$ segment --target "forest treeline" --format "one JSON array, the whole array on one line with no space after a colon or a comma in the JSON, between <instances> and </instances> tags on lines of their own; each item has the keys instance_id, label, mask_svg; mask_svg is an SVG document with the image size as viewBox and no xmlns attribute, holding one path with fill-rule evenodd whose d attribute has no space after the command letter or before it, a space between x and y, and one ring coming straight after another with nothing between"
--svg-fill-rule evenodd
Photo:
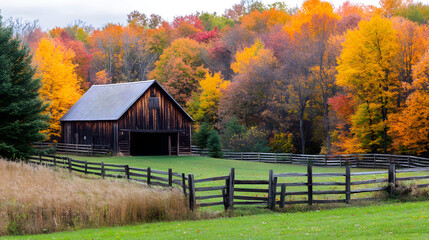
<instances>
[{"instance_id":1,"label":"forest treeline","mask_svg":"<svg viewBox=\"0 0 429 240\"><path fill-rule=\"evenodd\" d=\"M219 131L224 147L244 151L266 151L308 153L387 153L429 155L429 5L405 0L380 0L380 7L345 2L336 9L328 2L317 0L306 0L300 8L290 8L284 3L265 4L255 0L246 0L227 9L221 14L204 12L175 17L172 22L165 21L157 14L147 15L136 10L128 14L126 25L108 23L98 30L80 21L63 28L57 27L44 32L36 22L27 22L17 19L9 19L5 21L32 51L36 77L41 79L40 97L49 104L45 111L50 116L49 129L45 132L50 140L59 138L60 132L59 119L91 85L157 79L194 119L195 139L205 139L204 133ZM199 145L204 146L205 142L200 140Z\"/></svg>"}]
</instances>

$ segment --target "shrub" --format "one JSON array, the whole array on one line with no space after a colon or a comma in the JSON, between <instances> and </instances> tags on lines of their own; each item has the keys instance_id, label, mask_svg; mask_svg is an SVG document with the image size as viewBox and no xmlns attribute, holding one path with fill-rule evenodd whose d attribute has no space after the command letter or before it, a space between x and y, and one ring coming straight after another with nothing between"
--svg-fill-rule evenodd
<instances>
[{"instance_id":1,"label":"shrub","mask_svg":"<svg viewBox=\"0 0 429 240\"><path fill-rule=\"evenodd\" d=\"M230 143L229 148L236 151L247 152L269 152L271 147L267 146L268 142L266 139L268 135L266 131L259 129L256 127L252 127L249 129L244 133L240 134L236 134L230 139Z\"/></svg>"},{"instance_id":2,"label":"shrub","mask_svg":"<svg viewBox=\"0 0 429 240\"><path fill-rule=\"evenodd\" d=\"M221 139L220 136L217 131L213 129L211 132L207 142L208 152L208 156L216 158L222 158L223 156Z\"/></svg>"},{"instance_id":3,"label":"shrub","mask_svg":"<svg viewBox=\"0 0 429 240\"><path fill-rule=\"evenodd\" d=\"M293 134L291 133L276 133L270 140L269 146L270 146L273 152L284 153L295 153L295 149L293 143Z\"/></svg>"}]
</instances>

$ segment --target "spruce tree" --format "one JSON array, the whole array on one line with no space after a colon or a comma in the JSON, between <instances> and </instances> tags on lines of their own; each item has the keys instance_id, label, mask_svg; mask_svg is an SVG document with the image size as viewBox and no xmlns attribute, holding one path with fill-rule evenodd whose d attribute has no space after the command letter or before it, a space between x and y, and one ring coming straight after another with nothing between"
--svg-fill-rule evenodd
<instances>
[{"instance_id":1,"label":"spruce tree","mask_svg":"<svg viewBox=\"0 0 429 240\"><path fill-rule=\"evenodd\" d=\"M207 148L207 141L210 135L211 131L211 127L209 123L205 122L203 122L200 126L198 132L196 132L195 136L195 140L197 147L203 149Z\"/></svg>"},{"instance_id":2,"label":"spruce tree","mask_svg":"<svg viewBox=\"0 0 429 240\"><path fill-rule=\"evenodd\" d=\"M40 80L34 78L35 69L31 66L31 56L28 47L22 44L19 38L13 36L12 29L5 27L0 16L0 156L11 159L23 159L28 157L34 150L30 143L34 142L44 140L44 135L39 132L47 127L47 117L41 114L45 107L42 101L39 97Z\"/></svg>"},{"instance_id":3,"label":"spruce tree","mask_svg":"<svg viewBox=\"0 0 429 240\"><path fill-rule=\"evenodd\" d=\"M207 140L208 155L209 157L218 158L222 158L223 156L222 148L222 144L220 136L216 130L212 129L210 133L210 135Z\"/></svg>"}]
</instances>

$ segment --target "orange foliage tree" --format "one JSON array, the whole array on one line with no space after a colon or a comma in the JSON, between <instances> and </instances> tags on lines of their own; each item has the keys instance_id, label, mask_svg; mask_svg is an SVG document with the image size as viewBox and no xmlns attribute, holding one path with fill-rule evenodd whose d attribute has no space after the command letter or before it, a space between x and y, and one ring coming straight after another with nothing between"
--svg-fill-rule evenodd
<instances>
[{"instance_id":1,"label":"orange foliage tree","mask_svg":"<svg viewBox=\"0 0 429 240\"><path fill-rule=\"evenodd\" d=\"M389 132L393 137L393 149L400 153L407 152L407 153L416 154L429 153L429 74L429 52L428 50L421 60L413 68L413 75L414 79L412 85L413 92L407 99L405 108L401 112L390 115L391 126Z\"/></svg>"}]
</instances>

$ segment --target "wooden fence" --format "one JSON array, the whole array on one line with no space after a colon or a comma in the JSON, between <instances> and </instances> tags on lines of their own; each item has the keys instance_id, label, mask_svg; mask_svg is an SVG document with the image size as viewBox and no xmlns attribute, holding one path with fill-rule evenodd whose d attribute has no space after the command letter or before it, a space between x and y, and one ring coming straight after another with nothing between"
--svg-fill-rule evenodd
<instances>
[{"instance_id":1,"label":"wooden fence","mask_svg":"<svg viewBox=\"0 0 429 240\"><path fill-rule=\"evenodd\" d=\"M418 181L429 179L429 167L422 168L396 169L397 165L390 164L388 170L365 172L351 172L351 166L346 164L344 172L328 173L313 173L313 167L308 164L306 173L275 173L271 169L266 179L236 179L234 167L227 175L201 179L195 179L194 174L176 173L171 168L166 171L155 170L150 168L137 168L126 165L109 164L75 160L68 157L60 157L52 155L40 155L29 159L31 163L63 168L80 173L96 175L102 177L121 178L146 184L167 187L180 187L189 201L189 206L191 210L201 207L223 205L225 209L231 209L239 205L261 205L273 209L277 206L283 209L286 205L301 204L349 203L356 200L377 200L374 196L367 198L355 196L364 193L374 193L384 191L393 194L394 186L400 182ZM429 183L415 184L417 188L429 187ZM325 189L330 186L338 187L341 189ZM413 173L412 176L400 176L405 173ZM297 196L306 198L304 199L296 199ZM317 197L323 195L323 199Z\"/></svg>"},{"instance_id":2,"label":"wooden fence","mask_svg":"<svg viewBox=\"0 0 429 240\"><path fill-rule=\"evenodd\" d=\"M102 162L92 162L75 160L68 157L61 157L53 155L40 155L36 157L29 157L29 163L39 164L54 167L58 167L67 169L71 172L73 171L86 174L90 174L102 177L103 178L107 177L114 178L121 178L137 182L144 183L148 185L167 187L179 187L183 189L183 193L187 196L187 187L186 183L187 179L186 174L173 172L171 168L166 171L162 171L149 168L137 168L126 165L109 164Z\"/></svg>"},{"instance_id":3,"label":"wooden fence","mask_svg":"<svg viewBox=\"0 0 429 240\"><path fill-rule=\"evenodd\" d=\"M357 168L387 168L394 162L398 168L429 167L429 158L404 155L376 154L354 154L332 155L312 155L283 153L270 153L248 152L233 152L227 149L224 149L224 158L226 159L261 162L272 163L277 163L298 164L305 165L310 164L314 166L341 167L348 165ZM192 154L197 154L203 156L207 156L208 152L206 149L201 149L194 146L192 148Z\"/></svg>"},{"instance_id":4,"label":"wooden fence","mask_svg":"<svg viewBox=\"0 0 429 240\"><path fill-rule=\"evenodd\" d=\"M34 143L33 144L33 148L34 147L41 150L53 149L56 153L67 154L72 153L70 154L81 155L91 156L98 155L105 155L109 154L110 151L109 146L105 145L101 145L79 144L69 144L63 143L41 142L36 142Z\"/></svg>"}]
</instances>

